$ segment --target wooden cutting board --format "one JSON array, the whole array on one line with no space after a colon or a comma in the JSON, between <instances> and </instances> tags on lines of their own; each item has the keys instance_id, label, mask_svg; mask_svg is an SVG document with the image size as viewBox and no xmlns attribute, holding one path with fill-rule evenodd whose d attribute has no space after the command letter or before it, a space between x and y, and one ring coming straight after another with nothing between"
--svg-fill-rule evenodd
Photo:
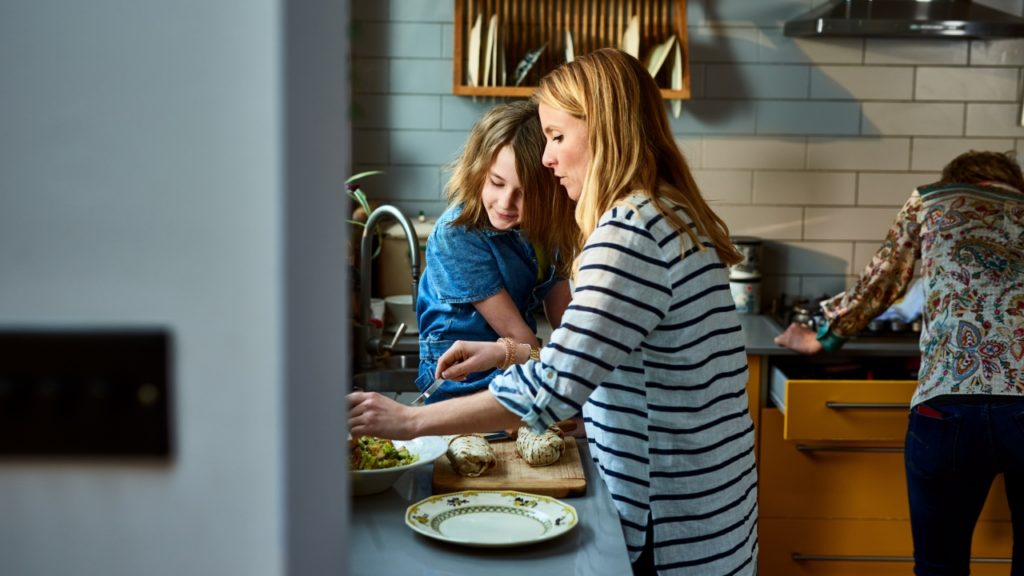
<instances>
[{"instance_id":1,"label":"wooden cutting board","mask_svg":"<svg viewBox=\"0 0 1024 576\"><path fill-rule=\"evenodd\" d=\"M541 467L531 467L516 453L514 440L492 441L491 446L497 457L497 466L485 474L475 478L461 476L454 471L446 455L441 455L433 464L433 494L439 494L467 490L516 490L558 498L583 495L586 490L586 480L576 439L572 437L566 437L566 449L559 461L552 465Z\"/></svg>"}]
</instances>

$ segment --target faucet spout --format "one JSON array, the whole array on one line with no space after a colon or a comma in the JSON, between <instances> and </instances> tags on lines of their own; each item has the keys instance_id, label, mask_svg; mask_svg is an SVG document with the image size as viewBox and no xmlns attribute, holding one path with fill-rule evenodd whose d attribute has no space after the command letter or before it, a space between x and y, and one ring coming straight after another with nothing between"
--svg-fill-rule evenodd
<instances>
[{"instance_id":1,"label":"faucet spout","mask_svg":"<svg viewBox=\"0 0 1024 576\"><path fill-rule=\"evenodd\" d=\"M389 216L397 221L405 234L409 246L411 273L411 293L414 306L416 302L420 269L419 240L411 221L397 208L391 205L381 205L372 211L366 220L360 244L360 273L361 277L360 292L360 308L365 345L362 363L363 367L370 367L373 363L373 355L379 353L379 342L371 343L369 336L369 320L371 313L371 295L372 291L370 263L371 257L372 240L376 226L384 219Z\"/></svg>"}]
</instances>

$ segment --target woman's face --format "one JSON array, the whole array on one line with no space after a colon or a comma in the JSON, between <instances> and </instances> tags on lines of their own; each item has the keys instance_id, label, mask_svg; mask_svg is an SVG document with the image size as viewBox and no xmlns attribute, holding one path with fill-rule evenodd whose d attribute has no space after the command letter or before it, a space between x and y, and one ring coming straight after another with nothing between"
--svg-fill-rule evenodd
<instances>
[{"instance_id":1,"label":"woman's face","mask_svg":"<svg viewBox=\"0 0 1024 576\"><path fill-rule=\"evenodd\" d=\"M542 127L547 140L542 160L546 167L551 168L571 199L576 202L580 196L590 159L588 144L588 132L586 122L564 111L540 103L538 110Z\"/></svg>"},{"instance_id":2,"label":"woman's face","mask_svg":"<svg viewBox=\"0 0 1024 576\"><path fill-rule=\"evenodd\" d=\"M482 191L482 201L490 222L493 227L498 230L507 230L515 228L520 224L523 206L523 193L515 165L515 154L511 146L506 145L499 152L489 170Z\"/></svg>"}]
</instances>

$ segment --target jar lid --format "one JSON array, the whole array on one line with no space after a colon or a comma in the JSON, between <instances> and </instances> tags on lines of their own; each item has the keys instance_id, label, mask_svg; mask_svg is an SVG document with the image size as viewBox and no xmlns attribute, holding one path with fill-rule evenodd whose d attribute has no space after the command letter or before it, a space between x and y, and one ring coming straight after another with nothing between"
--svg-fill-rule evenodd
<instances>
[{"instance_id":1,"label":"jar lid","mask_svg":"<svg viewBox=\"0 0 1024 576\"><path fill-rule=\"evenodd\" d=\"M734 274L730 274L729 280L730 282L747 283L756 283L761 281L761 275L756 273L736 273Z\"/></svg>"}]
</instances>

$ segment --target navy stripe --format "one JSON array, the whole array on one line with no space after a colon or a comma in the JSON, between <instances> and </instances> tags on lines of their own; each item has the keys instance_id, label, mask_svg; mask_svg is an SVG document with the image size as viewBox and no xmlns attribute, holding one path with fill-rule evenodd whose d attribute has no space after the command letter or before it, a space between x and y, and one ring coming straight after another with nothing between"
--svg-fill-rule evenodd
<instances>
[{"instance_id":1,"label":"navy stripe","mask_svg":"<svg viewBox=\"0 0 1024 576\"><path fill-rule=\"evenodd\" d=\"M635 453L626 451L613 449L594 440L589 444L606 453L622 458L633 460L643 464L649 464L649 460L645 457Z\"/></svg>"},{"instance_id":2,"label":"navy stripe","mask_svg":"<svg viewBox=\"0 0 1024 576\"><path fill-rule=\"evenodd\" d=\"M662 517L654 520L654 525L679 523L706 520L742 504L756 488L758 484L752 484L737 498L714 510L711 510L704 513L696 514L674 516Z\"/></svg>"},{"instance_id":3,"label":"navy stripe","mask_svg":"<svg viewBox=\"0 0 1024 576\"><path fill-rule=\"evenodd\" d=\"M724 269L725 265L720 261L714 261L682 277L671 286L673 290L678 289L681 285L686 284L705 274L714 270Z\"/></svg>"},{"instance_id":4,"label":"navy stripe","mask_svg":"<svg viewBox=\"0 0 1024 576\"><path fill-rule=\"evenodd\" d=\"M649 404L649 409L670 413L699 413L709 409L716 404L737 398L746 394L745 388L740 388L734 391L721 394L714 397L703 404L698 406L687 406L673 405Z\"/></svg>"},{"instance_id":5,"label":"navy stripe","mask_svg":"<svg viewBox=\"0 0 1024 576\"><path fill-rule=\"evenodd\" d=\"M618 428L609 426L601 422L596 421L591 421L587 422L597 428L609 433L614 433L639 439L644 441L648 441L648 436L632 430Z\"/></svg>"},{"instance_id":6,"label":"navy stripe","mask_svg":"<svg viewBox=\"0 0 1024 576\"><path fill-rule=\"evenodd\" d=\"M663 311L653 306L648 305L633 298L624 295L603 287L588 285L586 286L576 286L576 293L591 291L607 295L621 301L641 309L646 310L655 315L661 320L665 315Z\"/></svg>"},{"instance_id":7,"label":"navy stripe","mask_svg":"<svg viewBox=\"0 0 1024 576\"><path fill-rule=\"evenodd\" d=\"M612 499L616 501L625 503L642 510L649 510L648 506L636 500L630 498L620 493L615 492L611 492L610 495Z\"/></svg>"},{"instance_id":8,"label":"navy stripe","mask_svg":"<svg viewBox=\"0 0 1024 576\"><path fill-rule=\"evenodd\" d=\"M675 311L685 307L699 300L704 300L707 296L716 292L726 291L730 290L729 284L721 283L719 284L715 284L680 301L674 302L669 309Z\"/></svg>"},{"instance_id":9,"label":"navy stripe","mask_svg":"<svg viewBox=\"0 0 1024 576\"><path fill-rule=\"evenodd\" d=\"M620 392L638 395L642 397L646 396L645 392L642 388L638 388L634 386L621 385L621 384L606 382L601 385L607 389L620 391Z\"/></svg>"},{"instance_id":10,"label":"navy stripe","mask_svg":"<svg viewBox=\"0 0 1024 576\"><path fill-rule=\"evenodd\" d=\"M619 479L629 483L648 488L650 486L649 481L629 475L619 471L611 470L603 466L599 466L604 475Z\"/></svg>"},{"instance_id":11,"label":"navy stripe","mask_svg":"<svg viewBox=\"0 0 1024 576\"><path fill-rule=\"evenodd\" d=\"M578 334L584 335L619 349L628 354L631 350L631 347L623 345L619 341L603 335L591 330L583 328L571 323L565 323L560 326Z\"/></svg>"},{"instance_id":12,"label":"navy stripe","mask_svg":"<svg viewBox=\"0 0 1024 576\"><path fill-rule=\"evenodd\" d=\"M711 308L706 310L700 315L685 321L673 324L667 324L659 325L655 330L674 331L678 329L686 328L700 323L713 315L724 313L733 313L736 309L735 304L731 303L722 306Z\"/></svg>"},{"instance_id":13,"label":"navy stripe","mask_svg":"<svg viewBox=\"0 0 1024 576\"><path fill-rule=\"evenodd\" d=\"M673 228L670 234L658 242L659 247L663 247L667 244L676 239L682 236L682 232L678 230ZM696 225L692 222L687 221L685 223L687 227L691 230L696 231L697 229Z\"/></svg>"},{"instance_id":14,"label":"navy stripe","mask_svg":"<svg viewBox=\"0 0 1024 576\"><path fill-rule=\"evenodd\" d=\"M607 371L613 370L614 366L603 361L589 354L586 354L577 350L568 348L557 343L552 342L549 346L553 349L557 350L565 354L586 360L591 363Z\"/></svg>"},{"instance_id":15,"label":"navy stripe","mask_svg":"<svg viewBox=\"0 0 1024 576\"><path fill-rule=\"evenodd\" d=\"M679 352L704 343L709 339L718 336L742 331L741 325L736 325L733 327L714 330L703 334L699 339L695 339L687 343L671 347L656 346L652 344L643 344L642 347L653 351L666 353Z\"/></svg>"},{"instance_id":16,"label":"navy stripe","mask_svg":"<svg viewBox=\"0 0 1024 576\"><path fill-rule=\"evenodd\" d=\"M662 541L661 546L667 546L694 543L715 539L739 529L749 521L756 510L756 506L752 506L745 515L738 519L730 525L724 526L718 530L703 534L686 537L675 538Z\"/></svg>"},{"instance_id":17,"label":"navy stripe","mask_svg":"<svg viewBox=\"0 0 1024 576\"><path fill-rule=\"evenodd\" d=\"M593 314L611 320L624 327L635 331L644 337L648 334L640 325L626 321L619 317L602 310L596 308L575 304L570 304L567 310L576 310Z\"/></svg>"},{"instance_id":18,"label":"navy stripe","mask_svg":"<svg viewBox=\"0 0 1024 576\"><path fill-rule=\"evenodd\" d=\"M715 554L698 559L688 560L665 564L656 565L656 569L670 569L693 566L710 563L724 558L730 556L742 548L750 539L752 534L756 531L757 523L753 522L749 531L746 539L738 543L736 546ZM743 564L749 563L751 558L747 557Z\"/></svg>"},{"instance_id":19,"label":"navy stripe","mask_svg":"<svg viewBox=\"0 0 1024 576\"><path fill-rule=\"evenodd\" d=\"M668 478L680 478L705 475L725 468L738 461L750 455L752 451L746 450L742 450L733 456L723 461L707 467L697 469L680 471L659 471L651 473L651 477Z\"/></svg>"},{"instance_id":20,"label":"navy stripe","mask_svg":"<svg viewBox=\"0 0 1024 576\"><path fill-rule=\"evenodd\" d=\"M600 227L610 226L639 234L652 241L655 240L648 230L637 229L635 226L631 226L621 222L612 220L614 221L609 221L601 225Z\"/></svg>"},{"instance_id":21,"label":"navy stripe","mask_svg":"<svg viewBox=\"0 0 1024 576\"><path fill-rule=\"evenodd\" d=\"M747 364L745 363L738 368L725 372L717 373L705 382L693 385L679 385L667 384L656 382L648 382L645 384L649 387L667 390L694 391L705 389L722 379L730 378L737 376L746 372L748 368Z\"/></svg>"},{"instance_id":22,"label":"navy stripe","mask_svg":"<svg viewBox=\"0 0 1024 576\"><path fill-rule=\"evenodd\" d=\"M745 407L742 410L730 413L700 425L687 428L671 428L651 425L648 432L653 431L671 434L692 434L706 430L735 419L740 418L749 413L749 409Z\"/></svg>"},{"instance_id":23,"label":"navy stripe","mask_svg":"<svg viewBox=\"0 0 1024 576\"><path fill-rule=\"evenodd\" d=\"M646 411L638 409L625 407L609 404L599 402L591 398L589 401L590 404L608 411L623 414L630 414L642 418L646 418L648 414Z\"/></svg>"},{"instance_id":24,"label":"navy stripe","mask_svg":"<svg viewBox=\"0 0 1024 576\"><path fill-rule=\"evenodd\" d=\"M627 279L653 290L663 293L671 297L672 291L668 288L659 284L627 272L620 268L604 264L590 264L580 267L580 272L587 270L602 270Z\"/></svg>"},{"instance_id":25,"label":"navy stripe","mask_svg":"<svg viewBox=\"0 0 1024 576\"><path fill-rule=\"evenodd\" d=\"M650 454L668 455L692 455L701 454L713 451L745 436L753 431L753 425L751 420L751 425L742 430L721 439L714 443L696 448L675 448L671 449L655 448L649 448Z\"/></svg>"},{"instance_id":26,"label":"navy stripe","mask_svg":"<svg viewBox=\"0 0 1024 576\"><path fill-rule=\"evenodd\" d=\"M709 355L702 360L691 364L668 364L659 362L645 361L644 366L651 368L656 368L669 371L684 371L693 370L704 366L716 358L727 356L740 352L745 354L746 348L742 345L734 348L718 351Z\"/></svg>"},{"instance_id":27,"label":"navy stripe","mask_svg":"<svg viewBox=\"0 0 1024 576\"><path fill-rule=\"evenodd\" d=\"M661 259L648 256L630 248L621 245L604 242L596 242L585 245L583 252L599 248L603 248L623 253L636 259L660 268L668 268L669 266Z\"/></svg>"},{"instance_id":28,"label":"navy stripe","mask_svg":"<svg viewBox=\"0 0 1024 576\"><path fill-rule=\"evenodd\" d=\"M735 484L737 484L746 477L754 472L756 465L752 463L750 467L737 476L729 478L725 483L697 492L681 494L651 494L650 501L679 501L699 499L715 494Z\"/></svg>"}]
</instances>

